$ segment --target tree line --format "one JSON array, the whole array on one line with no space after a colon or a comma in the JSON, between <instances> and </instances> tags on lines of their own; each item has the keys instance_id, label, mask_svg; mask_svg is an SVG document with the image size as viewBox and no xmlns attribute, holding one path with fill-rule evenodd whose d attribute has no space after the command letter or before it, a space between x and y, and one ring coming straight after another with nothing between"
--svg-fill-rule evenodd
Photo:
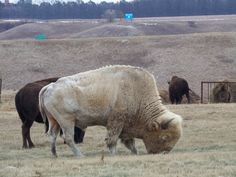
<instances>
[{"instance_id":1,"label":"tree line","mask_svg":"<svg viewBox=\"0 0 236 177\"><path fill-rule=\"evenodd\" d=\"M92 1L86 2L86 3L81 0L77 0L76 2L64 2L56 1L52 3L47 2L43 2L39 4L31 4L24 0L20 0L15 4L5 4L0 2L0 18L15 18L48 19L71 19L78 18L87 19L102 18L106 10L110 9L116 11L120 16L124 13L133 13L135 17L147 17L170 16L178 16L201 15L209 15L232 14L236 14L236 0L136 0L129 2L122 0L116 3L111 2L109 3L107 2L95 3Z\"/></svg>"}]
</instances>

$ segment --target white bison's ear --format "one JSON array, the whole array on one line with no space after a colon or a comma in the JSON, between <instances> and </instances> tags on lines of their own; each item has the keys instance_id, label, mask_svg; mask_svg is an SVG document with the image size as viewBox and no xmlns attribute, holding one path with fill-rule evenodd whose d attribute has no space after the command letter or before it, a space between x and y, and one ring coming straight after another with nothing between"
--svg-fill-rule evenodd
<instances>
[{"instance_id":1,"label":"white bison's ear","mask_svg":"<svg viewBox=\"0 0 236 177\"><path fill-rule=\"evenodd\" d=\"M148 132L149 131L156 131L160 128L160 124L158 122L154 121L153 121L151 122L147 125Z\"/></svg>"}]
</instances>

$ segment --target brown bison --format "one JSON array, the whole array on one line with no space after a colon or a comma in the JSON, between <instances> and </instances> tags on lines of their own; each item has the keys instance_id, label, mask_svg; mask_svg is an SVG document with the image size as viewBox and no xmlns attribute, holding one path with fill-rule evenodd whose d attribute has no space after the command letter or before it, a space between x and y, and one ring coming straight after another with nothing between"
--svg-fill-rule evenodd
<instances>
[{"instance_id":1,"label":"brown bison","mask_svg":"<svg viewBox=\"0 0 236 177\"><path fill-rule=\"evenodd\" d=\"M83 129L89 126L99 125L107 127L107 133L106 142L109 149L113 155L116 151L116 145L119 138L124 145L133 153L137 154L134 138L142 139L144 143L148 153L163 153L171 151L181 136L182 132L182 117L170 111L162 104L156 84L154 76L144 69L137 67L116 65L114 66L109 66L98 69L61 78L56 82L46 86L39 92L39 108L44 119L48 118L49 124L49 129L48 133L51 137L51 151L54 156L57 156L56 151L56 140L60 126L63 131L65 141L71 148L75 155L81 157L82 155L79 149L75 145L73 141L73 128L75 125Z\"/></svg>"},{"instance_id":2,"label":"brown bison","mask_svg":"<svg viewBox=\"0 0 236 177\"><path fill-rule=\"evenodd\" d=\"M50 83L55 82L59 79L57 78L50 78L48 79L42 80L31 83L29 83L19 90L16 94L15 99L15 103L16 109L22 122L22 130L23 144L23 148L30 148L34 147L34 145L31 139L30 134L30 129L34 121L35 121L39 123L44 123L44 122L39 111L38 104L38 96L41 89L42 88ZM79 129L80 128L75 128L75 141L76 143L84 141L83 140L84 132ZM48 123L46 120L46 131L48 128Z\"/></svg>"},{"instance_id":3,"label":"brown bison","mask_svg":"<svg viewBox=\"0 0 236 177\"><path fill-rule=\"evenodd\" d=\"M170 82L168 82L169 84L169 97L172 104L176 103L177 104L181 104L183 94L184 95L186 95L186 97L189 104L190 102L189 89L190 91L187 81L185 79L177 77L178 76L173 76Z\"/></svg>"},{"instance_id":4,"label":"brown bison","mask_svg":"<svg viewBox=\"0 0 236 177\"><path fill-rule=\"evenodd\" d=\"M226 80L222 82L215 85L215 86L212 90L212 92L210 96L210 98L211 102L216 103L229 103L231 100L231 86L227 80Z\"/></svg>"}]
</instances>

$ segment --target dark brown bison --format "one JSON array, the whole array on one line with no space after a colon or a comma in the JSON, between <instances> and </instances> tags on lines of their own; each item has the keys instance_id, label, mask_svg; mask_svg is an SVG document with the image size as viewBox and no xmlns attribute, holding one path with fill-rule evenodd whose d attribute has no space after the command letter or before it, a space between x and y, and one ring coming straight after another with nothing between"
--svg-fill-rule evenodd
<instances>
[{"instance_id":1,"label":"dark brown bison","mask_svg":"<svg viewBox=\"0 0 236 177\"><path fill-rule=\"evenodd\" d=\"M30 129L34 121L38 122L39 123L44 123L44 122L39 111L38 104L39 103L38 96L41 89L42 88L50 83L55 82L59 79L57 78L51 78L43 80L42 80L30 83L29 83L19 90L16 94L15 99L15 103L16 109L22 122L22 130L23 144L23 148L30 148L34 147L34 145L31 139L30 134ZM85 132L75 126L75 134L74 139L76 143L79 143L83 141L84 133ZM46 122L46 132L48 129L48 122Z\"/></svg>"},{"instance_id":2,"label":"dark brown bison","mask_svg":"<svg viewBox=\"0 0 236 177\"><path fill-rule=\"evenodd\" d=\"M162 100L162 103L165 104L170 104L171 102L169 98L169 92L166 90L159 90L160 96ZM200 96L194 92L194 91L190 89L189 91L189 95L191 99L190 98L191 102L191 103L198 104L200 103ZM187 98L183 97L183 99L181 103L185 104L189 102L188 101Z\"/></svg>"},{"instance_id":3,"label":"dark brown bison","mask_svg":"<svg viewBox=\"0 0 236 177\"><path fill-rule=\"evenodd\" d=\"M175 104L180 104L182 100L182 96L185 95L186 95L186 97L189 104L190 102L189 89L190 91L187 81L185 79L177 77L178 76L173 76L170 82L168 82L169 84L169 97L172 104L177 103Z\"/></svg>"}]
</instances>

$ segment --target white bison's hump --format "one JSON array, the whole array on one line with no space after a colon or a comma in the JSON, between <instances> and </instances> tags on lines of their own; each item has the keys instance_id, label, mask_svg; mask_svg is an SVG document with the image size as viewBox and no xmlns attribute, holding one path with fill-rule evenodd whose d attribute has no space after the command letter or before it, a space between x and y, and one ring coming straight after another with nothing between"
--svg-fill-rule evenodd
<instances>
[{"instance_id":1,"label":"white bison's hump","mask_svg":"<svg viewBox=\"0 0 236 177\"><path fill-rule=\"evenodd\" d=\"M126 76L127 77L133 77L133 76L137 77L141 77L145 78L150 77L148 78L153 78L153 75L146 70L140 67L133 66L127 65L111 65L109 66L105 66L97 69L79 73L68 77L69 78L75 81L79 81L90 82L96 81L98 79L102 79L106 78L113 79L113 75L114 76L117 74L122 74Z\"/></svg>"},{"instance_id":2,"label":"white bison's hump","mask_svg":"<svg viewBox=\"0 0 236 177\"><path fill-rule=\"evenodd\" d=\"M103 72L107 73L112 72L110 73L122 72L120 71L127 72L138 71L147 73L151 74L149 72L144 69L140 67L133 66L127 65L108 65L110 66L106 66L93 70L91 70L84 72L79 73L74 75L74 76L78 75L82 76L94 74L103 73Z\"/></svg>"},{"instance_id":3,"label":"white bison's hump","mask_svg":"<svg viewBox=\"0 0 236 177\"><path fill-rule=\"evenodd\" d=\"M135 94L134 92L133 95L140 92L143 92L143 89L151 91L156 92L156 87L155 80L152 74L151 74L143 68L131 66L121 65L114 65L110 66L106 66L95 70L91 70L86 72L82 72L77 74L59 79L56 83L60 88L73 91L78 90L85 93L92 95L102 95L105 93L103 92L117 94L122 91L128 92L132 92L132 90L135 90Z\"/></svg>"}]
</instances>

